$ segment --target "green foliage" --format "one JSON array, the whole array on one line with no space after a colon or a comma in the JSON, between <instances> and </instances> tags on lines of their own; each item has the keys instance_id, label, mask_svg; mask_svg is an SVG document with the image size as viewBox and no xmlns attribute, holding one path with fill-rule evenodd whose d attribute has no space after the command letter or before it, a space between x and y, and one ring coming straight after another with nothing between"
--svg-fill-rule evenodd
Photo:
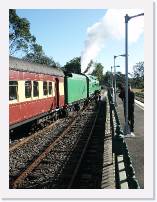
<instances>
[{"instance_id":1,"label":"green foliage","mask_svg":"<svg viewBox=\"0 0 157 202\"><path fill-rule=\"evenodd\" d=\"M25 18L21 18L16 14L16 10L12 9L10 9L9 12L9 47L10 55L14 55L17 51L23 51L26 53L30 50L32 49L32 44L34 44L36 40L36 39L32 34L31 36L30 29L30 25L29 21Z\"/></svg>"},{"instance_id":2,"label":"green foliage","mask_svg":"<svg viewBox=\"0 0 157 202\"><path fill-rule=\"evenodd\" d=\"M60 67L60 64L59 63L55 63L55 61L53 60L54 59L45 55L34 56L36 55L29 53L31 54L29 54L22 58L25 60L30 61L28 62L33 62L41 64L43 64L54 67Z\"/></svg>"},{"instance_id":3,"label":"green foliage","mask_svg":"<svg viewBox=\"0 0 157 202\"><path fill-rule=\"evenodd\" d=\"M112 79L113 77L111 72L109 71L108 70L104 76L103 74L102 81L101 80L102 84L108 87L112 86Z\"/></svg>"},{"instance_id":4,"label":"green foliage","mask_svg":"<svg viewBox=\"0 0 157 202\"><path fill-rule=\"evenodd\" d=\"M144 87L144 62L138 62L134 67L134 72L131 79L129 76L128 81L128 83L132 85L131 86L132 88L136 88L143 89ZM114 85L114 74L113 74L109 71L107 71L103 76L103 67L100 63L96 63L95 66L96 67L92 74L96 76L98 76L97 77L102 85L104 85L110 87L112 86L112 79L113 81L113 87ZM120 73L122 72L117 72L116 75L116 83L117 89L119 85L122 84L125 86L125 74Z\"/></svg>"},{"instance_id":5,"label":"green foliage","mask_svg":"<svg viewBox=\"0 0 157 202\"><path fill-rule=\"evenodd\" d=\"M45 55L42 49L42 46L41 46L37 44L33 44L33 48L31 53L29 53L24 57L23 58L23 59L28 61L37 63L42 64L43 64L54 67L60 67L59 63L55 63L55 62L52 57L49 57Z\"/></svg>"},{"instance_id":6,"label":"green foliage","mask_svg":"<svg viewBox=\"0 0 157 202\"><path fill-rule=\"evenodd\" d=\"M117 72L116 75L116 81L117 87L121 85L122 83L124 86L125 82L125 74L120 73L122 72ZM129 81L129 78L128 79Z\"/></svg>"},{"instance_id":7,"label":"green foliage","mask_svg":"<svg viewBox=\"0 0 157 202\"><path fill-rule=\"evenodd\" d=\"M65 66L63 67L66 72L69 73L76 73L80 74L81 72L81 57L76 57L74 58L68 62L67 62Z\"/></svg>"},{"instance_id":8,"label":"green foliage","mask_svg":"<svg viewBox=\"0 0 157 202\"><path fill-rule=\"evenodd\" d=\"M103 78L102 81L103 85L110 87L112 87L112 82L114 86L114 77L113 73L112 73L109 71L108 70L104 76L103 74ZM117 72L116 75L116 84L117 88L120 84L125 84L125 75L120 72Z\"/></svg>"},{"instance_id":9,"label":"green foliage","mask_svg":"<svg viewBox=\"0 0 157 202\"><path fill-rule=\"evenodd\" d=\"M131 82L132 83L132 87L135 88L140 88L140 89L144 88L144 62L139 62L138 64L137 62L135 66L134 64L133 70L134 68L133 78Z\"/></svg>"},{"instance_id":10,"label":"green foliage","mask_svg":"<svg viewBox=\"0 0 157 202\"><path fill-rule=\"evenodd\" d=\"M102 83L103 75L103 68L104 68L102 64L100 63L96 63L94 64L95 68L92 73L92 75L96 76L98 79L100 83Z\"/></svg>"},{"instance_id":11,"label":"green foliage","mask_svg":"<svg viewBox=\"0 0 157 202\"><path fill-rule=\"evenodd\" d=\"M14 55L15 54L19 51L24 53L23 59L27 60L28 61L51 66L56 67L60 67L60 65L59 63L55 63L52 57L50 57L46 56L43 50L42 46L36 43L36 38L30 34L30 24L28 20L24 18L20 18L16 13L16 10L12 9L10 9L9 12L9 47L10 55Z\"/></svg>"},{"instance_id":12,"label":"green foliage","mask_svg":"<svg viewBox=\"0 0 157 202\"><path fill-rule=\"evenodd\" d=\"M138 62L140 63L136 63L136 66L135 64L133 68L134 70L134 76L135 78L140 77L142 79L144 79L144 62Z\"/></svg>"}]
</instances>

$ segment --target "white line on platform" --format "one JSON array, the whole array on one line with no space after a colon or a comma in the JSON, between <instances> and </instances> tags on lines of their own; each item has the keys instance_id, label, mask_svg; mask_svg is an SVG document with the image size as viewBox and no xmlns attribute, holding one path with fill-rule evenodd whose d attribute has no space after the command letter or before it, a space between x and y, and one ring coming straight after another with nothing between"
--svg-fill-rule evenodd
<instances>
[{"instance_id":1,"label":"white line on platform","mask_svg":"<svg viewBox=\"0 0 157 202\"><path fill-rule=\"evenodd\" d=\"M135 104L141 109L144 110L144 103L141 102L137 100L135 100Z\"/></svg>"}]
</instances>

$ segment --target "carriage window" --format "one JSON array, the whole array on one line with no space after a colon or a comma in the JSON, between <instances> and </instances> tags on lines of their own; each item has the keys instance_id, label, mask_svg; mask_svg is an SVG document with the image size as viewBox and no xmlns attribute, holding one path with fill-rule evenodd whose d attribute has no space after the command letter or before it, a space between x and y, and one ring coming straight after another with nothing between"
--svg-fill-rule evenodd
<instances>
[{"instance_id":1,"label":"carriage window","mask_svg":"<svg viewBox=\"0 0 157 202\"><path fill-rule=\"evenodd\" d=\"M30 98L31 96L32 89L31 82L32 81L25 81L25 96L26 98Z\"/></svg>"},{"instance_id":2,"label":"carriage window","mask_svg":"<svg viewBox=\"0 0 157 202\"><path fill-rule=\"evenodd\" d=\"M52 82L49 82L49 95L53 94L52 93Z\"/></svg>"},{"instance_id":3,"label":"carriage window","mask_svg":"<svg viewBox=\"0 0 157 202\"><path fill-rule=\"evenodd\" d=\"M47 95L48 94L48 90L47 83L45 80L43 83L43 95Z\"/></svg>"},{"instance_id":4,"label":"carriage window","mask_svg":"<svg viewBox=\"0 0 157 202\"><path fill-rule=\"evenodd\" d=\"M39 96L38 82L37 81L33 81L33 96L35 97Z\"/></svg>"},{"instance_id":5,"label":"carriage window","mask_svg":"<svg viewBox=\"0 0 157 202\"><path fill-rule=\"evenodd\" d=\"M17 98L18 86L18 82L16 81L9 81L9 100L16 100Z\"/></svg>"}]
</instances>

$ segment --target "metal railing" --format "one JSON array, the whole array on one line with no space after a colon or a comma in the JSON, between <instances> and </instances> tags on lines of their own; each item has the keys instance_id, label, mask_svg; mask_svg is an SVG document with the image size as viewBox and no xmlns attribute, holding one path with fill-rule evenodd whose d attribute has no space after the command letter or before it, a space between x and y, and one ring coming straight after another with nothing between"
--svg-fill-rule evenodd
<instances>
[{"instance_id":1,"label":"metal railing","mask_svg":"<svg viewBox=\"0 0 157 202\"><path fill-rule=\"evenodd\" d=\"M118 156L121 156L123 160L124 167L126 175L126 179L128 186L129 189L140 189L140 187L135 175L135 171L132 164L131 157L130 157L127 145L124 139L124 135L122 129L121 131L121 127L117 111L115 106L113 102L113 98L111 93L109 89L108 91L108 97L110 108L110 120L112 135L112 151L115 156L115 164L117 164L118 160L117 161ZM118 165L115 165L116 169L116 171L115 175L117 179L116 180L117 185L115 186L120 189L121 189L120 178L119 174L117 172Z\"/></svg>"}]
</instances>

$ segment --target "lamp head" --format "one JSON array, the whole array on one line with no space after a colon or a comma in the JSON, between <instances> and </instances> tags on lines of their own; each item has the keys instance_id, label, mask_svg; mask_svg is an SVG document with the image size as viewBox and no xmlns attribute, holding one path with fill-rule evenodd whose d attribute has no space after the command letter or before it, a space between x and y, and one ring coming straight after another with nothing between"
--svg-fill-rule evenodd
<instances>
[{"instance_id":1,"label":"lamp head","mask_svg":"<svg viewBox=\"0 0 157 202\"><path fill-rule=\"evenodd\" d=\"M127 55L125 54L121 54L123 55L118 55L124 57Z\"/></svg>"}]
</instances>

